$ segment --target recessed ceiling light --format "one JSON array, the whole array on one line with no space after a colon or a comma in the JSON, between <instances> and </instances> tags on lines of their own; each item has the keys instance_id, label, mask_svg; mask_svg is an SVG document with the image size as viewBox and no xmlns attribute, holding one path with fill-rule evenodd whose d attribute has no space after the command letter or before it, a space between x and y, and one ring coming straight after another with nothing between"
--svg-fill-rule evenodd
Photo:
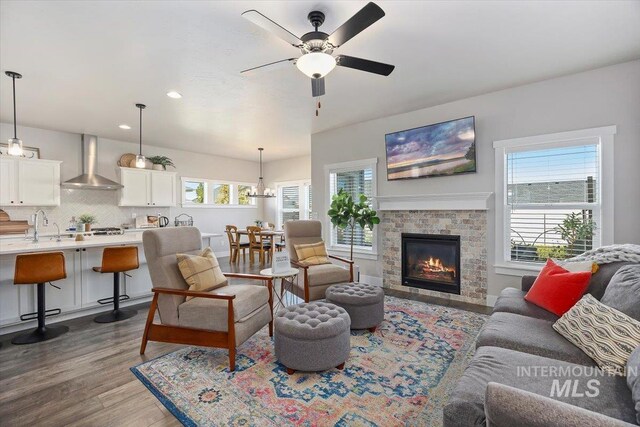
<instances>
[{"instance_id":1,"label":"recessed ceiling light","mask_svg":"<svg viewBox=\"0 0 640 427\"><path fill-rule=\"evenodd\" d=\"M131 128L130 126L125 124L122 124L118 126L120 127L118 128L126 130L130 130Z\"/></svg>"},{"instance_id":2,"label":"recessed ceiling light","mask_svg":"<svg viewBox=\"0 0 640 427\"><path fill-rule=\"evenodd\" d=\"M182 98L182 95L179 93L175 91L171 91L167 93L167 96L171 98L176 99Z\"/></svg>"}]
</instances>

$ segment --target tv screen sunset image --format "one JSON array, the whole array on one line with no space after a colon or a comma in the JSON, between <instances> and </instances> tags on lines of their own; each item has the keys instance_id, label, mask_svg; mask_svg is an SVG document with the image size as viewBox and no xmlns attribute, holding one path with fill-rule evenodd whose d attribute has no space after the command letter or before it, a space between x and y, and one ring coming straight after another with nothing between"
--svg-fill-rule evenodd
<instances>
[{"instance_id":1,"label":"tv screen sunset image","mask_svg":"<svg viewBox=\"0 0 640 427\"><path fill-rule=\"evenodd\" d=\"M385 136L387 160L387 176L389 180L458 174L476 172L475 135L474 116L393 133Z\"/></svg>"}]
</instances>

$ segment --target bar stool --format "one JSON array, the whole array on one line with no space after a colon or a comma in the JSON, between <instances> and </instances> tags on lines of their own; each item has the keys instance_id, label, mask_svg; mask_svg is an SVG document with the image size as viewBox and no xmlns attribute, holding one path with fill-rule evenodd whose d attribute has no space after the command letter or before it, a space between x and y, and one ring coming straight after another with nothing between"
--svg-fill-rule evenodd
<instances>
[{"instance_id":1,"label":"bar stool","mask_svg":"<svg viewBox=\"0 0 640 427\"><path fill-rule=\"evenodd\" d=\"M17 255L15 264L14 285L37 284L37 315L38 327L34 331L14 337L11 342L17 345L37 343L55 338L65 333L70 329L66 326L59 325L53 326L45 326L45 318L47 315L45 300L45 283L66 278L65 260L63 252L49 252L47 253L38 253ZM57 309L55 314L60 314Z\"/></svg>"},{"instance_id":2,"label":"bar stool","mask_svg":"<svg viewBox=\"0 0 640 427\"><path fill-rule=\"evenodd\" d=\"M95 317L94 321L98 323L109 323L124 320L132 317L136 315L138 311L132 310L120 310L119 305L121 300L120 291L120 273L139 268L138 251L137 246L121 246L119 247L108 247L103 250L102 263L101 267L93 267L93 270L100 273L113 273L114 277L113 298L113 303L114 307L113 311Z\"/></svg>"}]
</instances>

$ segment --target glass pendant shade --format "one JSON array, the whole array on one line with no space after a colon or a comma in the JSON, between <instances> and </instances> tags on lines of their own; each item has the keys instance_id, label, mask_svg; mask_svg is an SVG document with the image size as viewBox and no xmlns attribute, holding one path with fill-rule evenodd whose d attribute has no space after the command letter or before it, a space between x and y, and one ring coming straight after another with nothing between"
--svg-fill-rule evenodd
<instances>
[{"instance_id":1,"label":"glass pendant shade","mask_svg":"<svg viewBox=\"0 0 640 427\"><path fill-rule=\"evenodd\" d=\"M8 140L8 154L14 156L22 156L23 154L23 145L21 140L17 138L11 138L9 139Z\"/></svg>"},{"instance_id":2,"label":"glass pendant shade","mask_svg":"<svg viewBox=\"0 0 640 427\"><path fill-rule=\"evenodd\" d=\"M146 166L146 160L145 156L141 155L136 155L136 159L135 164L136 168L145 168Z\"/></svg>"},{"instance_id":3,"label":"glass pendant shade","mask_svg":"<svg viewBox=\"0 0 640 427\"><path fill-rule=\"evenodd\" d=\"M146 159L142 152L142 125L143 127L142 114L144 108L145 110L146 105L138 103L136 106L139 110L139 153L136 157L135 163L135 167L143 169L146 168Z\"/></svg>"},{"instance_id":4,"label":"glass pendant shade","mask_svg":"<svg viewBox=\"0 0 640 427\"><path fill-rule=\"evenodd\" d=\"M14 134L13 138L8 138L8 154L14 156L23 156L23 144L21 140L17 137L17 123L16 100L16 88L15 84L16 79L21 79L22 75L16 72L12 71L6 71L5 74L12 79L13 108L13 124Z\"/></svg>"},{"instance_id":5,"label":"glass pendant shade","mask_svg":"<svg viewBox=\"0 0 640 427\"><path fill-rule=\"evenodd\" d=\"M324 77L336 67L336 61L334 57L326 53L318 52L311 52L313 53L308 53L302 56L295 62L298 69L310 78L319 78Z\"/></svg>"}]
</instances>

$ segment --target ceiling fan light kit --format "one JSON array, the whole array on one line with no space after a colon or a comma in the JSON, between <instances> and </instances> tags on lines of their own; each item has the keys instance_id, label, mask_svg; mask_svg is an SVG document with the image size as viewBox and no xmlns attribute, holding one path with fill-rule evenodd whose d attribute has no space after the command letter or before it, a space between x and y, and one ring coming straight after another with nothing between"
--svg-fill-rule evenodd
<instances>
[{"instance_id":1,"label":"ceiling fan light kit","mask_svg":"<svg viewBox=\"0 0 640 427\"><path fill-rule=\"evenodd\" d=\"M335 58L329 54L322 52L312 52L302 56L296 61L296 65L299 70L310 78L317 79L324 77L335 68L337 64Z\"/></svg>"},{"instance_id":2,"label":"ceiling fan light kit","mask_svg":"<svg viewBox=\"0 0 640 427\"><path fill-rule=\"evenodd\" d=\"M396 68L392 65L344 55L333 56L334 50L340 47L349 40L380 19L385 15L384 11L371 1L330 35L317 29L325 22L325 14L319 11L310 12L307 18L315 30L298 37L256 10L248 10L241 15L246 19L277 36L294 47L299 48L303 56L273 62L241 71L241 74L288 62L294 63L301 72L312 79L312 97L318 97L325 94L325 88L324 77L337 66L355 69L376 74L387 76Z\"/></svg>"}]
</instances>

